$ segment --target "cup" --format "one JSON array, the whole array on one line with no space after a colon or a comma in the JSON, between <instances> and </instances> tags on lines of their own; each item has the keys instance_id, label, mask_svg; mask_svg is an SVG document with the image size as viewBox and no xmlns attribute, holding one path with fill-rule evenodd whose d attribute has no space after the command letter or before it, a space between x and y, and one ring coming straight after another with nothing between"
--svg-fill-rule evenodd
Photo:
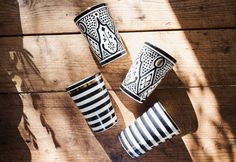
<instances>
[{"instance_id":1,"label":"cup","mask_svg":"<svg viewBox=\"0 0 236 162\"><path fill-rule=\"evenodd\" d=\"M79 28L81 32L87 40L89 44L90 48L92 52L96 57L99 63L103 66L117 59L126 54L124 46L118 32L115 27L113 23L112 18L105 3L101 3L86 10L79 14L74 20L74 21Z\"/></svg>"},{"instance_id":2,"label":"cup","mask_svg":"<svg viewBox=\"0 0 236 162\"><path fill-rule=\"evenodd\" d=\"M88 77L80 81L73 84L66 89L72 98L72 99L78 107L80 111L83 115L91 129L95 132L102 132L110 128L116 124L117 122L117 117L111 103L109 95L102 78L101 73L96 74Z\"/></svg>"},{"instance_id":3,"label":"cup","mask_svg":"<svg viewBox=\"0 0 236 162\"><path fill-rule=\"evenodd\" d=\"M140 103L143 103L146 99L153 91L158 85L167 73L167 72L171 70L176 62L176 60L171 56L159 48L147 42L146 41L141 51L132 64L127 74L120 87L120 89L130 97L136 101Z\"/></svg>"},{"instance_id":4,"label":"cup","mask_svg":"<svg viewBox=\"0 0 236 162\"><path fill-rule=\"evenodd\" d=\"M129 155L133 158L139 157L140 155L144 154L149 150L150 150L155 146L157 146L162 143L176 135L180 134L180 130L177 126L173 120L168 114L160 102L156 102L153 107L149 108L149 110L143 114L143 115L136 119L134 123L127 127L120 133L118 137L123 147Z\"/></svg>"}]
</instances>

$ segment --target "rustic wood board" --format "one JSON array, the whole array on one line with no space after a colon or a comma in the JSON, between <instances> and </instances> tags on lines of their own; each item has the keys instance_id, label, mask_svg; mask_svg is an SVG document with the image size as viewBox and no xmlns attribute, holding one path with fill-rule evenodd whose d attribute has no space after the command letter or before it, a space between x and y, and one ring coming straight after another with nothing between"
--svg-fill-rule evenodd
<instances>
[{"instance_id":1,"label":"rustic wood board","mask_svg":"<svg viewBox=\"0 0 236 162\"><path fill-rule=\"evenodd\" d=\"M154 43L177 59L177 63L173 71L169 73L158 88L182 87L236 85L236 81L234 76L236 76L236 46L235 42L236 38L236 30L205 30L201 31L188 31L184 32L180 31L166 32L147 32L127 33L121 34L126 45L128 54L124 57L103 68L97 65L89 50L87 42L81 34L69 35L36 36L16 37L8 37L0 38L0 48L1 58L0 63L1 67L0 72L0 92L30 92L53 91L64 91L66 87L75 82L96 72L101 71L113 89L118 89L127 72L132 61L142 48L144 42L147 41Z\"/></svg>"},{"instance_id":2,"label":"rustic wood board","mask_svg":"<svg viewBox=\"0 0 236 162\"><path fill-rule=\"evenodd\" d=\"M235 109L236 87L236 43L236 0L219 0L209 1L189 0L185 1L165 0L154 1L150 0L136 1L103 1L108 5L117 27L120 32L126 46L127 52L126 56L103 68L98 65L94 60L86 42L73 21L74 17L84 9L101 2L93 0L86 1L62 0L57 1L53 0L0 0L0 131L0 162L91 162L97 161L130 162L135 161L154 162L158 161L163 162L175 161L188 162L194 161L221 162L231 162L236 161L236 113ZM160 101L181 129L181 135L155 148L138 159L131 159L120 145L116 135L156 102ZM176 58L177 64L143 105L139 104L120 91L119 87L135 57L139 52L145 41L155 44ZM68 85L98 71L102 72L114 106L119 122L111 129L101 134L93 134L80 113L65 90Z\"/></svg>"},{"instance_id":3,"label":"rustic wood board","mask_svg":"<svg viewBox=\"0 0 236 162\"><path fill-rule=\"evenodd\" d=\"M182 88L176 88L156 90L149 100L144 104L139 104L133 101L120 91L109 90L118 119L118 124L106 132L94 135L90 130L78 109L75 106L67 93L63 92L43 93L9 94L0 94L0 100L1 106L0 113L1 125L0 130L5 134L0 134L1 148L0 161L20 161L24 162L29 161L37 162L46 161L57 161L61 162L68 161L81 161L85 162L94 161L115 161L113 162L142 161L152 162L161 161L220 161L234 161L236 158L235 121L235 105L234 100L236 96L236 87L224 88L213 88L205 87L204 89L200 88L192 88L188 89ZM174 119L182 131L182 135L152 150L140 158L133 160L127 155L119 143L117 136L119 132L145 111L157 100L160 100L170 114Z\"/></svg>"},{"instance_id":4,"label":"rustic wood board","mask_svg":"<svg viewBox=\"0 0 236 162\"><path fill-rule=\"evenodd\" d=\"M196 0L180 1L168 0L170 1L163 0L153 1L155 0L132 1L126 1L122 0L112 1L105 0L104 2L108 4L115 23L117 27L120 31L132 31L155 30L177 29L208 28L229 28L236 26L236 0L226 0L202 1ZM95 4L101 3L101 1L89 0L76 1L74 0L57 0L59 1L51 0L32 0L28 1L24 0L0 0L0 6L1 10L0 13L0 35L43 34L79 32L73 21L74 17L83 10Z\"/></svg>"}]
</instances>

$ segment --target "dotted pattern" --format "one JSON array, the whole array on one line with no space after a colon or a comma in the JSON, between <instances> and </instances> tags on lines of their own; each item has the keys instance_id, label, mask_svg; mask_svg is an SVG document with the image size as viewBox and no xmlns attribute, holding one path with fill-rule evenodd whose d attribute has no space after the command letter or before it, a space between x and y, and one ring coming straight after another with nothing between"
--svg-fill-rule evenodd
<instances>
[{"instance_id":1,"label":"dotted pattern","mask_svg":"<svg viewBox=\"0 0 236 162\"><path fill-rule=\"evenodd\" d=\"M122 84L124 87L141 98L146 99L153 91L158 85L164 77L168 71L172 69L173 65L174 64L167 59L166 59L157 52L147 46L144 46L132 65L125 79ZM162 66L158 67L155 66L155 61L161 58L165 59L164 60L164 62ZM133 82L129 81L134 77L130 77L133 75L137 77L137 79Z\"/></svg>"},{"instance_id":2,"label":"dotted pattern","mask_svg":"<svg viewBox=\"0 0 236 162\"><path fill-rule=\"evenodd\" d=\"M100 61L102 56L101 55L98 43L88 36L87 39L88 37L88 41L90 45L91 50L95 53L96 53L96 56L99 61Z\"/></svg>"},{"instance_id":3,"label":"dotted pattern","mask_svg":"<svg viewBox=\"0 0 236 162\"><path fill-rule=\"evenodd\" d=\"M99 11L99 18L100 20L103 24L107 24L109 26L110 30L113 30L111 31L115 32L114 29L114 25L112 23L112 19L108 11L108 10L101 9L97 10Z\"/></svg>"},{"instance_id":4,"label":"dotted pattern","mask_svg":"<svg viewBox=\"0 0 236 162\"><path fill-rule=\"evenodd\" d=\"M82 19L80 21L81 23L82 21L83 25L84 23L87 29L87 34L93 37L98 41L99 37L98 39L98 35L94 30L97 26L97 24L95 20L96 18L95 14L91 14L87 16L86 16Z\"/></svg>"},{"instance_id":5,"label":"dotted pattern","mask_svg":"<svg viewBox=\"0 0 236 162\"><path fill-rule=\"evenodd\" d=\"M120 53L120 51L124 51L124 47L117 31L115 28L108 10L108 8L103 6L103 7L97 9L87 14L80 19L79 20L77 25L79 26L80 30L87 39L93 52L96 56L98 58L99 62L104 60L112 55L116 55L116 53ZM98 29L102 26L107 29L101 31ZM91 38L93 39L89 39L89 37ZM106 37L106 39L103 38ZM82 24L84 25L79 25ZM80 27L82 26L83 28Z\"/></svg>"}]
</instances>

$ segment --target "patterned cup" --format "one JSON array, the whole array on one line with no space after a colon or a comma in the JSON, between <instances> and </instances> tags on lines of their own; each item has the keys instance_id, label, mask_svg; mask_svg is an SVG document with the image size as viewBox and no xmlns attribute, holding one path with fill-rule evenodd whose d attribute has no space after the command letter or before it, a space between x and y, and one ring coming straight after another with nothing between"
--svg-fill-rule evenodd
<instances>
[{"instance_id":1,"label":"patterned cup","mask_svg":"<svg viewBox=\"0 0 236 162\"><path fill-rule=\"evenodd\" d=\"M108 8L106 4L102 3L87 9L78 15L74 20L76 24L80 29L81 33L85 36L90 46L90 48L93 53L96 57L101 65L103 66L115 60L124 55L125 55L125 49L119 34L114 25L110 14L109 13Z\"/></svg>"},{"instance_id":2,"label":"patterned cup","mask_svg":"<svg viewBox=\"0 0 236 162\"><path fill-rule=\"evenodd\" d=\"M78 82L77 82L70 86L66 89L67 91L70 95L75 103L78 107L85 118L87 122L91 129L95 132L102 132L110 128L116 124L117 122L117 118L111 102L109 96L108 92L105 86L104 82L100 73L96 74L88 77Z\"/></svg>"},{"instance_id":3,"label":"patterned cup","mask_svg":"<svg viewBox=\"0 0 236 162\"><path fill-rule=\"evenodd\" d=\"M141 155L146 153L147 151L152 149L152 147L157 146L162 143L176 135L177 135L181 132L177 126L168 114L163 107L160 102L158 102L141 116L135 120L136 121L122 131L118 137L123 147L129 155L133 158L139 157Z\"/></svg>"},{"instance_id":4,"label":"patterned cup","mask_svg":"<svg viewBox=\"0 0 236 162\"><path fill-rule=\"evenodd\" d=\"M141 51L135 60L132 64L124 80L121 85L120 89L129 96L136 101L140 103L143 103L146 99L153 91L161 81L167 73L169 71L170 71L176 62L176 60L168 54L162 50L155 46L147 42L146 41Z\"/></svg>"}]
</instances>

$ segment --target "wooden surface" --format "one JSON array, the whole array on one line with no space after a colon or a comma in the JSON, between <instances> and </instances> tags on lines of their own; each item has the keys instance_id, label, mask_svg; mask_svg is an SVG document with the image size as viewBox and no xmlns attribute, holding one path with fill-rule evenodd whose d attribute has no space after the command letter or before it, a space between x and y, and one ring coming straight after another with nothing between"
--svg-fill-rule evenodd
<instances>
[{"instance_id":1,"label":"wooden surface","mask_svg":"<svg viewBox=\"0 0 236 162\"><path fill-rule=\"evenodd\" d=\"M75 15L89 6L99 3L99 1L52 1L0 0L0 140L0 162L49 162L53 161L66 162L84 162L109 161L118 162L141 161L149 162L176 161L208 161L231 162L236 161L236 101L236 1L230 0L201 1L197 0L177 1L172 0L148 1L107 1L111 13L125 43L128 55L103 68L95 62L88 48L88 44L72 21ZM117 138L117 134L144 112L159 99L182 130L181 135L159 146L137 159L131 159L122 148ZM119 90L119 86L124 78L133 59L137 55L145 41L155 44L176 58L177 64L143 105L133 101ZM118 123L112 130L99 134L93 134L80 113L65 90L68 85L98 71L102 72L118 117Z\"/></svg>"}]
</instances>

